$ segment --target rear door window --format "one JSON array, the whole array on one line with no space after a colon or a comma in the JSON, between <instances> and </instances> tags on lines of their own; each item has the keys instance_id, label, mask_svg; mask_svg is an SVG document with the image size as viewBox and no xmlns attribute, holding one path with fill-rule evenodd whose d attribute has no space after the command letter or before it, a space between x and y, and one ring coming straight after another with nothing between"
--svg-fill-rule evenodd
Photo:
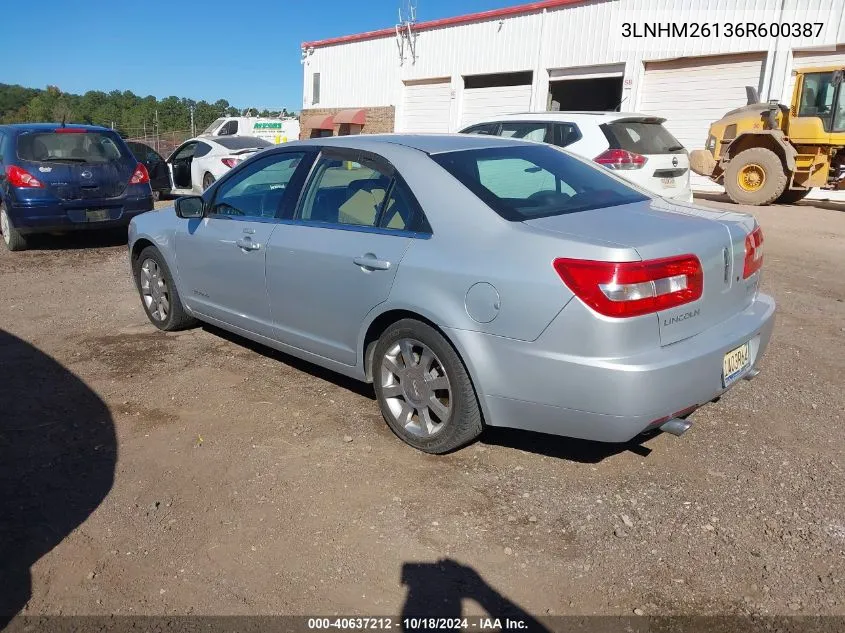
<instances>
[{"instance_id":1,"label":"rear door window","mask_svg":"<svg viewBox=\"0 0 845 633\"><path fill-rule=\"evenodd\" d=\"M19 136L17 146L18 159L34 162L102 163L117 161L124 156L115 134L104 132L73 131L42 132L26 133Z\"/></svg>"},{"instance_id":2,"label":"rear door window","mask_svg":"<svg viewBox=\"0 0 845 633\"><path fill-rule=\"evenodd\" d=\"M213 150L212 146L207 143L201 141L197 143L193 156L195 158L199 158L204 156L208 154Z\"/></svg>"},{"instance_id":3,"label":"rear door window","mask_svg":"<svg viewBox=\"0 0 845 633\"><path fill-rule=\"evenodd\" d=\"M621 149L643 155L668 154L684 150L684 146L665 128L659 120L619 120L604 124L600 126L608 141L611 149Z\"/></svg>"},{"instance_id":4,"label":"rear door window","mask_svg":"<svg viewBox=\"0 0 845 633\"><path fill-rule=\"evenodd\" d=\"M499 136L510 138L514 138L531 141L540 142L551 141L548 134L548 124L545 122L502 122Z\"/></svg>"},{"instance_id":5,"label":"rear door window","mask_svg":"<svg viewBox=\"0 0 845 633\"><path fill-rule=\"evenodd\" d=\"M515 144L510 146L440 153L430 157L501 216L509 221L521 221L534 218L552 216L648 200L646 196L599 168L544 144L519 146Z\"/></svg>"},{"instance_id":6,"label":"rear door window","mask_svg":"<svg viewBox=\"0 0 845 633\"><path fill-rule=\"evenodd\" d=\"M573 123L554 123L554 137L553 144L554 144L560 147L565 147L575 142L581 138L581 134L579 128Z\"/></svg>"}]
</instances>

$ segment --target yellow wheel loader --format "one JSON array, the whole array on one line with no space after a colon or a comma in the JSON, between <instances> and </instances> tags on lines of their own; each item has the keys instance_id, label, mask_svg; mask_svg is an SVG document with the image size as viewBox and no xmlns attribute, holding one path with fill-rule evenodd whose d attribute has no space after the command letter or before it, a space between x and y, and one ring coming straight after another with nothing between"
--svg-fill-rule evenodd
<instances>
[{"instance_id":1,"label":"yellow wheel loader","mask_svg":"<svg viewBox=\"0 0 845 633\"><path fill-rule=\"evenodd\" d=\"M724 187L728 195L736 204L765 205L775 202L789 204L799 201L814 187L832 190L845 188L845 80L845 69L838 67L816 67L796 71L792 101L789 107L775 102L757 103L756 90L748 88L749 105L728 112L722 119L711 124L705 149L693 151L690 156L691 169L696 173L710 178Z\"/></svg>"}]
</instances>

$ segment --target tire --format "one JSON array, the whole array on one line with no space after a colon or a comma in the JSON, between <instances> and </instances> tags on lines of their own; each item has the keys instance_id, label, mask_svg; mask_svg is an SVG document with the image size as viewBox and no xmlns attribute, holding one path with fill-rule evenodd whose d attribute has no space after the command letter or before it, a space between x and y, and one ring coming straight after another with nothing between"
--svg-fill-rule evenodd
<instances>
[{"instance_id":1,"label":"tire","mask_svg":"<svg viewBox=\"0 0 845 633\"><path fill-rule=\"evenodd\" d=\"M805 190L785 190L777 199L775 203L789 205L794 204L805 198L812 189L807 189Z\"/></svg>"},{"instance_id":2,"label":"tire","mask_svg":"<svg viewBox=\"0 0 845 633\"><path fill-rule=\"evenodd\" d=\"M213 185L216 179L212 174L207 172L203 177L203 191L207 190L207 189Z\"/></svg>"},{"instance_id":3,"label":"tire","mask_svg":"<svg viewBox=\"0 0 845 633\"><path fill-rule=\"evenodd\" d=\"M9 251L22 251L27 249L27 243L25 237L13 226L7 212L4 204L0 203L0 232L2 235L4 244Z\"/></svg>"},{"instance_id":4,"label":"tire","mask_svg":"<svg viewBox=\"0 0 845 633\"><path fill-rule=\"evenodd\" d=\"M465 366L451 344L435 329L417 320L403 319L388 327L380 337L374 350L372 372L375 391L383 417L393 432L407 444L426 453L439 454L450 452L474 440L482 432L482 418L475 391ZM409 356L411 360L409 373L404 359Z\"/></svg>"},{"instance_id":5,"label":"tire","mask_svg":"<svg viewBox=\"0 0 845 633\"><path fill-rule=\"evenodd\" d=\"M783 194L787 185L788 177L780 158L769 149L757 147L744 150L731 159L725 172L724 183L727 194L734 203L759 206L771 204Z\"/></svg>"},{"instance_id":6,"label":"tire","mask_svg":"<svg viewBox=\"0 0 845 633\"><path fill-rule=\"evenodd\" d=\"M140 254L135 266L135 279L143 307L150 321L159 329L165 331L175 331L189 328L196 324L196 320L186 312L179 296L175 283L164 258L154 246L147 246ZM163 296L166 300L166 310L161 300Z\"/></svg>"}]
</instances>

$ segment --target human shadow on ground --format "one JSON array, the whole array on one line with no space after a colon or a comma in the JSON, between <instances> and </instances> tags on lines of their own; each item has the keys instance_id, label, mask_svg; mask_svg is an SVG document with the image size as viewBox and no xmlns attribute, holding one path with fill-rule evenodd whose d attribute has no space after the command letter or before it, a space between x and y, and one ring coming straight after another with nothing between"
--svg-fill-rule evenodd
<instances>
[{"instance_id":1,"label":"human shadow on ground","mask_svg":"<svg viewBox=\"0 0 845 633\"><path fill-rule=\"evenodd\" d=\"M109 409L92 389L65 367L30 344L0 329L0 631L26 604L32 596L31 566L60 543L96 509L112 488L117 452L115 431Z\"/></svg>"},{"instance_id":2,"label":"human shadow on ground","mask_svg":"<svg viewBox=\"0 0 845 633\"><path fill-rule=\"evenodd\" d=\"M412 621L421 618L434 618L433 626L425 626L426 630L456 630L454 620L464 617L462 600L473 600L492 618L499 618L504 625L505 619L524 624L518 628L523 631L544 633L549 631L541 622L491 586L472 568L451 559L443 559L433 563L406 563L402 566L401 581L407 588L407 596L402 610L400 626L404 630L416 630L420 628Z\"/></svg>"}]
</instances>

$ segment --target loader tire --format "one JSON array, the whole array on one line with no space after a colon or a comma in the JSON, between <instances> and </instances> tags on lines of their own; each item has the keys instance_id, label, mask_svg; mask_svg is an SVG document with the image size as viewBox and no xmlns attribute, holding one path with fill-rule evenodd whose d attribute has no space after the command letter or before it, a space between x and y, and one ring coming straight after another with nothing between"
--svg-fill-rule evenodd
<instances>
[{"instance_id":1,"label":"loader tire","mask_svg":"<svg viewBox=\"0 0 845 633\"><path fill-rule=\"evenodd\" d=\"M779 157L772 150L757 147L744 150L731 159L727 166L724 177L724 184L727 194L734 203L757 206L771 204L783 194L787 186L788 176Z\"/></svg>"},{"instance_id":2,"label":"loader tire","mask_svg":"<svg viewBox=\"0 0 845 633\"><path fill-rule=\"evenodd\" d=\"M776 201L776 203L789 205L797 203L808 195L811 190L810 189L800 190L792 190L786 189Z\"/></svg>"}]
</instances>

